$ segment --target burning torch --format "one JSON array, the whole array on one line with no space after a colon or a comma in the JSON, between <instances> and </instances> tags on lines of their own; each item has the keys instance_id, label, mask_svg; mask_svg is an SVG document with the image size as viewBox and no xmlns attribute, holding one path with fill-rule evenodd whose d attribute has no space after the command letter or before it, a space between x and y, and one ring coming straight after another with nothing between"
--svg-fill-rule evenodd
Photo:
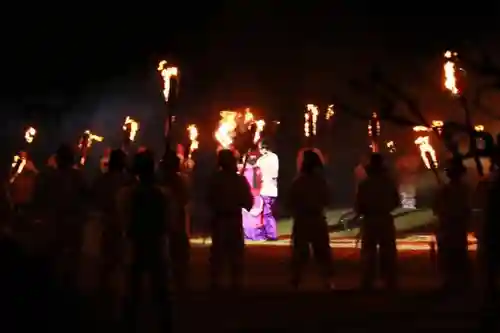
<instances>
[{"instance_id":1,"label":"burning torch","mask_svg":"<svg viewBox=\"0 0 500 333\"><path fill-rule=\"evenodd\" d=\"M187 127L190 143L189 147L187 165L188 169L193 169L191 168L195 165L192 159L192 153L199 148L199 144L198 137L199 134L196 125L192 124Z\"/></svg>"},{"instance_id":2,"label":"burning torch","mask_svg":"<svg viewBox=\"0 0 500 333\"><path fill-rule=\"evenodd\" d=\"M317 132L317 121L319 114L319 109L316 105L312 104L307 104L306 106L306 110L304 114L304 135L306 138L310 138L316 136Z\"/></svg>"},{"instance_id":3,"label":"burning torch","mask_svg":"<svg viewBox=\"0 0 500 333\"><path fill-rule=\"evenodd\" d=\"M431 169L440 185L442 183L437 170L438 166L438 162L435 151L430 143L429 139L430 141L429 135L422 135L416 138L414 143L418 146L422 160L427 169ZM429 132L433 130L423 126L417 126L413 128L415 132Z\"/></svg>"},{"instance_id":4,"label":"burning torch","mask_svg":"<svg viewBox=\"0 0 500 333\"><path fill-rule=\"evenodd\" d=\"M84 166L87 158L88 152L94 141L101 142L102 142L104 138L100 136L93 134L90 130L86 130L82 135L79 140L78 147L80 151L80 156L79 165Z\"/></svg>"},{"instance_id":5,"label":"burning torch","mask_svg":"<svg viewBox=\"0 0 500 333\"><path fill-rule=\"evenodd\" d=\"M130 145L130 143L135 141L136 136L139 129L139 122L135 121L135 120L128 116L127 116L122 127L123 133L123 143L124 149Z\"/></svg>"},{"instance_id":6,"label":"burning torch","mask_svg":"<svg viewBox=\"0 0 500 333\"><path fill-rule=\"evenodd\" d=\"M13 161L11 167L11 176L9 180L12 184L18 175L22 173L26 165L28 156L26 152L22 151L14 156ZM31 144L34 140L37 133L36 128L30 127L25 131L24 138L26 143Z\"/></svg>"},{"instance_id":7,"label":"burning torch","mask_svg":"<svg viewBox=\"0 0 500 333\"><path fill-rule=\"evenodd\" d=\"M378 139L380 135L381 128L380 123L378 116L374 111L371 118L368 123L368 136L370 137L371 143L371 147L372 153L376 153L379 152Z\"/></svg>"},{"instance_id":8,"label":"burning torch","mask_svg":"<svg viewBox=\"0 0 500 333\"><path fill-rule=\"evenodd\" d=\"M164 98L167 108L167 115L165 123L165 128L164 132L166 143L166 148L170 147L171 134L170 131L172 125L173 117L173 112L175 108L176 97L178 93L179 79L179 71L177 67L172 66L168 66L166 60L162 60L159 64L157 69L161 76L163 81L163 94Z\"/></svg>"}]
</instances>

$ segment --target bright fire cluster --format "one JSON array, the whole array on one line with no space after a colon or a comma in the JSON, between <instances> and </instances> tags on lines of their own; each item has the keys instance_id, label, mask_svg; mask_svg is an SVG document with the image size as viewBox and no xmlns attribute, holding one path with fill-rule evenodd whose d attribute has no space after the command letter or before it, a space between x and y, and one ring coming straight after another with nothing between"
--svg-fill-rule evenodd
<instances>
[{"instance_id":1,"label":"bright fire cluster","mask_svg":"<svg viewBox=\"0 0 500 333\"><path fill-rule=\"evenodd\" d=\"M457 56L457 52L446 51L444 55L446 61L443 68L444 70L444 85L446 89L450 91L452 95L458 95L459 91L457 87L456 72L456 65L452 58Z\"/></svg>"},{"instance_id":2,"label":"bright fire cluster","mask_svg":"<svg viewBox=\"0 0 500 333\"><path fill-rule=\"evenodd\" d=\"M221 118L217 129L214 134L216 141L218 142L222 149L229 149L233 142L238 127L239 121L243 121L244 128L250 129L254 123L256 127L256 131L254 137L254 143L256 143L261 139L261 135L263 130L265 126L265 121L261 119L256 119L248 107L243 114L239 113L235 111L221 111L220 114Z\"/></svg>"},{"instance_id":3,"label":"bright fire cluster","mask_svg":"<svg viewBox=\"0 0 500 333\"><path fill-rule=\"evenodd\" d=\"M199 148L199 142L197 139L199 134L196 125L192 124L187 127L190 143L188 158L191 159L192 154L195 150Z\"/></svg>"},{"instance_id":4,"label":"bright fire cluster","mask_svg":"<svg viewBox=\"0 0 500 333\"><path fill-rule=\"evenodd\" d=\"M122 127L124 131L129 131L129 139L130 141L134 141L137 133L139 129L139 122L135 121L135 120L128 116L127 116Z\"/></svg>"},{"instance_id":5,"label":"bright fire cluster","mask_svg":"<svg viewBox=\"0 0 500 333\"><path fill-rule=\"evenodd\" d=\"M421 157L427 169L436 168L438 167L438 163L435 151L430 143L430 139L428 135L424 136L418 136L414 143L418 146L420 151ZM429 128L424 126L416 126L413 128L414 132L429 132L433 130ZM438 125L442 126L442 122L438 121L433 121L433 127Z\"/></svg>"},{"instance_id":6,"label":"bright fire cluster","mask_svg":"<svg viewBox=\"0 0 500 333\"><path fill-rule=\"evenodd\" d=\"M306 106L306 110L304 114L304 133L305 137L310 137L311 135L315 136L317 133L317 121L319 113L319 107L313 104L307 104Z\"/></svg>"},{"instance_id":7,"label":"bright fire cluster","mask_svg":"<svg viewBox=\"0 0 500 333\"><path fill-rule=\"evenodd\" d=\"M163 60L159 62L159 64L157 69L160 73L163 79L164 85L163 93L166 103L169 99L171 86L170 81L171 77L177 77L178 75L178 69L177 67L169 66L167 68L167 61Z\"/></svg>"},{"instance_id":8,"label":"bright fire cluster","mask_svg":"<svg viewBox=\"0 0 500 333\"><path fill-rule=\"evenodd\" d=\"M37 132L35 128L31 127L30 127L26 130L25 135L25 141L28 143L32 143L34 141L34 137L35 137Z\"/></svg>"}]
</instances>

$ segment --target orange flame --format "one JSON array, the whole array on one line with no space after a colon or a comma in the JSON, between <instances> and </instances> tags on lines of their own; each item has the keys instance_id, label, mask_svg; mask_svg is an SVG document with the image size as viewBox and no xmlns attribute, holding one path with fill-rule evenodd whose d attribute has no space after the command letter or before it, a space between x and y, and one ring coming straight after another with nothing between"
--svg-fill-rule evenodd
<instances>
[{"instance_id":1,"label":"orange flame","mask_svg":"<svg viewBox=\"0 0 500 333\"><path fill-rule=\"evenodd\" d=\"M32 143L37 132L35 128L31 127L30 127L26 130L25 135L25 141L28 143Z\"/></svg>"},{"instance_id":2,"label":"orange flame","mask_svg":"<svg viewBox=\"0 0 500 333\"><path fill-rule=\"evenodd\" d=\"M189 150L188 158L191 159L192 153L194 151L199 148L199 143L197 139L198 137L198 130L196 126L197 125L192 124L187 127L188 134L189 132L189 138L191 142Z\"/></svg>"},{"instance_id":3,"label":"orange flame","mask_svg":"<svg viewBox=\"0 0 500 333\"><path fill-rule=\"evenodd\" d=\"M415 140L415 144L418 145L419 149L420 149L421 157L427 169L436 168L437 168L438 164L435 151L432 146L429 142L429 136L420 136ZM427 154L429 154L431 158L431 160L430 161Z\"/></svg>"},{"instance_id":4,"label":"orange flame","mask_svg":"<svg viewBox=\"0 0 500 333\"><path fill-rule=\"evenodd\" d=\"M445 59L447 59L443 67L444 71L444 85L446 89L450 91L452 95L458 95L459 91L457 87L456 76L456 65L452 58L457 56L457 52L446 51L444 55Z\"/></svg>"},{"instance_id":5,"label":"orange flame","mask_svg":"<svg viewBox=\"0 0 500 333\"><path fill-rule=\"evenodd\" d=\"M139 129L139 123L130 117L128 115L124 121L123 130L126 131L128 126L130 126L130 132L129 137L130 141L134 141L137 133Z\"/></svg>"},{"instance_id":6,"label":"orange flame","mask_svg":"<svg viewBox=\"0 0 500 333\"><path fill-rule=\"evenodd\" d=\"M306 107L306 112L304 116L305 123L304 126L304 134L307 138L311 135L316 135L317 133L317 121L319 113L319 109L316 105L312 104L307 104ZM312 127L312 129L309 128Z\"/></svg>"},{"instance_id":7,"label":"orange flame","mask_svg":"<svg viewBox=\"0 0 500 333\"><path fill-rule=\"evenodd\" d=\"M219 126L214 134L215 138L222 148L223 149L229 149L233 141L237 125L237 112L231 111L221 111L220 114L221 118L219 122Z\"/></svg>"},{"instance_id":8,"label":"orange flame","mask_svg":"<svg viewBox=\"0 0 500 333\"><path fill-rule=\"evenodd\" d=\"M169 100L170 92L170 78L173 77L177 77L179 72L177 67L170 66L166 67L167 63L167 61L165 60L161 60L159 64L157 69L160 73L163 79L164 83L164 88L163 90L164 98L166 102Z\"/></svg>"}]
</instances>

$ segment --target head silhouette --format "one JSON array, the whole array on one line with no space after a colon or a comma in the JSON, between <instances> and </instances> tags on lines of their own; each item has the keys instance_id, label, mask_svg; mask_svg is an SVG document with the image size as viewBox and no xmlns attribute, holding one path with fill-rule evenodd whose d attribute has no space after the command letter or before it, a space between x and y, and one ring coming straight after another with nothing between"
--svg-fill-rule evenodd
<instances>
[{"instance_id":1,"label":"head silhouette","mask_svg":"<svg viewBox=\"0 0 500 333\"><path fill-rule=\"evenodd\" d=\"M57 149L55 158L56 160L58 170L59 169L69 169L73 167L75 163L75 155L73 150L70 145L63 144Z\"/></svg>"},{"instance_id":2,"label":"head silhouette","mask_svg":"<svg viewBox=\"0 0 500 333\"><path fill-rule=\"evenodd\" d=\"M466 168L465 168L461 159L457 158L453 158L449 161L449 165L446 169L446 175L450 180L451 181L455 181L459 180L464 176L466 172Z\"/></svg>"},{"instance_id":3,"label":"head silhouette","mask_svg":"<svg viewBox=\"0 0 500 333\"><path fill-rule=\"evenodd\" d=\"M134 174L138 177L141 182L153 182L155 174L155 164L154 155L150 150L146 150L136 154L134 157L133 166L133 170Z\"/></svg>"},{"instance_id":4,"label":"head silhouette","mask_svg":"<svg viewBox=\"0 0 500 333\"><path fill-rule=\"evenodd\" d=\"M319 170L323 170L323 163L320 157L314 150L308 149L303 152L303 158L302 163L300 167L300 172L303 174L311 174Z\"/></svg>"},{"instance_id":5,"label":"head silhouette","mask_svg":"<svg viewBox=\"0 0 500 333\"><path fill-rule=\"evenodd\" d=\"M176 173L180 171L180 159L177 153L170 149L165 152L163 159L161 163L162 171L168 174Z\"/></svg>"},{"instance_id":6,"label":"head silhouette","mask_svg":"<svg viewBox=\"0 0 500 333\"><path fill-rule=\"evenodd\" d=\"M217 163L219 168L224 171L235 172L236 174L237 170L237 161L232 151L227 149L224 149L219 151L218 155L218 159Z\"/></svg>"},{"instance_id":7,"label":"head silhouette","mask_svg":"<svg viewBox=\"0 0 500 333\"><path fill-rule=\"evenodd\" d=\"M121 172L125 169L126 165L126 155L124 151L120 149L116 149L111 151L109 155L108 170L111 172Z\"/></svg>"},{"instance_id":8,"label":"head silhouette","mask_svg":"<svg viewBox=\"0 0 500 333\"><path fill-rule=\"evenodd\" d=\"M378 153L373 153L370 157L369 163L366 167L366 171L368 175L375 175L384 173L386 171L385 162L385 161L382 155Z\"/></svg>"}]
</instances>

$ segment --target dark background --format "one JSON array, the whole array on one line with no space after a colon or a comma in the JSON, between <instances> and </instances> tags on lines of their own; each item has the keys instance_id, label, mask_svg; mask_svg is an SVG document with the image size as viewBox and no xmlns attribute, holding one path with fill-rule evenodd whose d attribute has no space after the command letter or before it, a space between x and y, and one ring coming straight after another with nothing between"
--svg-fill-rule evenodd
<instances>
[{"instance_id":1,"label":"dark background","mask_svg":"<svg viewBox=\"0 0 500 333\"><path fill-rule=\"evenodd\" d=\"M177 114L178 132L182 133L185 123L196 123L200 128L201 150L211 150L219 110L251 107L259 117L282 122L272 137L281 159L282 183L285 188L295 172L295 154L303 144L302 131L303 110L306 103L318 104L323 111L337 97L368 114L378 108L375 98L352 91L348 83L352 79L364 80L372 68L379 68L392 80L418 99L428 119L462 119L463 111L442 89L442 53L449 48L475 56L488 54L495 60L498 55L498 38L497 9L494 3L434 3L431 7L419 2L376 2L365 1L331 2L327 5L317 1L303 2L264 1L188 2L162 2L154 8L139 4L91 7L79 3L64 7L45 3L38 8L32 6L4 11L0 25L2 38L1 67L3 87L0 91L2 116L2 139L15 147L22 138L25 126L32 125L39 129L39 135L30 149L41 165L61 141L72 142L87 128L105 137L105 143L93 145L93 154L97 158L105 146L119 144L121 123L128 114L142 123L138 141L158 151L162 149L164 107L161 91L161 81L156 70L157 61L165 58L179 67L181 72L180 94ZM367 151L366 123L338 109L330 129L323 125L318 143L328 154L328 172L338 204L350 202L353 190L353 167ZM395 141L399 152L416 153L411 130L382 122L382 136ZM480 114L474 114L475 121L495 129L495 121ZM493 105L497 96L491 96Z\"/></svg>"}]
</instances>

